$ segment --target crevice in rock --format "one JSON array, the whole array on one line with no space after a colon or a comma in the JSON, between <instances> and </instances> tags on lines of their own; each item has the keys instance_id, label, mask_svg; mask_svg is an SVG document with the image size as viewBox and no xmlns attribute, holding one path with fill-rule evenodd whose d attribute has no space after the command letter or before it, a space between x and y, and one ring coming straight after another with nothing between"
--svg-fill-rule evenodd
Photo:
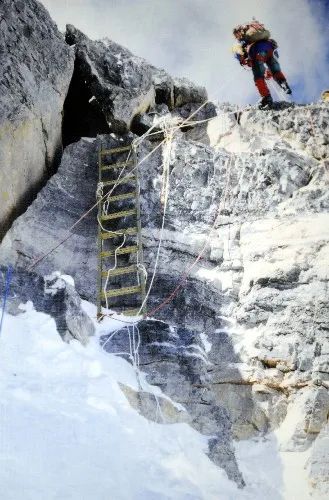
<instances>
[{"instance_id":1,"label":"crevice in rock","mask_svg":"<svg viewBox=\"0 0 329 500\"><path fill-rule=\"evenodd\" d=\"M131 124L130 129L131 132L136 135L141 136L148 132L152 126L151 120L148 120L148 113L142 114L144 115L139 114L134 117ZM160 141L164 139L164 132L156 126L152 132L152 134L146 139L152 142Z\"/></svg>"},{"instance_id":2,"label":"crevice in rock","mask_svg":"<svg viewBox=\"0 0 329 500\"><path fill-rule=\"evenodd\" d=\"M77 141L83 137L95 137L99 134L107 134L111 133L111 129L96 99L88 88L84 79L79 70L77 61L75 61L74 69L72 78L64 105L63 113L62 136L63 147Z\"/></svg>"},{"instance_id":3,"label":"crevice in rock","mask_svg":"<svg viewBox=\"0 0 329 500\"><path fill-rule=\"evenodd\" d=\"M51 162L49 161L48 146L47 147L48 134L43 121L42 116L41 118L41 123L42 129L43 139L45 150L44 157L45 155L45 162L46 172L51 172L52 168Z\"/></svg>"}]
</instances>

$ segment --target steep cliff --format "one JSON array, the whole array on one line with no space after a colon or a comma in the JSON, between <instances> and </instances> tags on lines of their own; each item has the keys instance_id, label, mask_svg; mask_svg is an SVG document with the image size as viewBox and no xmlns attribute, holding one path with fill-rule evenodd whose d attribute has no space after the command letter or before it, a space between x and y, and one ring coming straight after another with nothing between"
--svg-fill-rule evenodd
<instances>
[{"instance_id":1,"label":"steep cliff","mask_svg":"<svg viewBox=\"0 0 329 500\"><path fill-rule=\"evenodd\" d=\"M0 63L1 67L0 86L0 221L0 240L8 226L17 215L23 212L39 188L51 174L59 163L62 151L62 116L63 106L73 72L74 54L60 33L44 7L36 0L2 0L0 7Z\"/></svg>"},{"instance_id":2,"label":"steep cliff","mask_svg":"<svg viewBox=\"0 0 329 500\"><path fill-rule=\"evenodd\" d=\"M329 209L329 107L326 103L300 106L281 103L274 110L264 112L249 106L238 111L229 105L219 106L214 117L214 106L209 103L197 111L207 98L205 91L185 80L176 80L110 41L92 42L72 26L66 34L68 42L76 44L75 75L97 103L97 110L109 127L109 133L77 140L66 147L58 170L24 214L16 220L0 245L0 263L13 264L18 274L26 270L36 259L63 240L63 244L38 264L34 271L41 276L56 271L73 276L78 294L94 303L96 295L97 220L94 210L67 234L77 219L94 204L97 185L97 151L100 142L112 146L135 139L153 125L163 134L174 129L173 137L157 149L160 141L141 140L137 153L139 161L151 153L140 167L143 239L148 285L155 274L149 298L150 319L138 322L140 366L151 382L187 410L183 416L169 405L162 408L164 422L187 422L201 433L210 436L208 454L241 488L246 483L236 457L235 443L242 440L274 436L284 469L306 477L315 498L325 498L329 488L328 450L329 378L329 312L328 307ZM124 392L133 407L152 421L158 403L147 393L125 387ZM104 349L130 358L131 325L110 337L103 331ZM168 204L163 204L164 178L169 175ZM166 154L170 157L168 173L162 169ZM193 123L180 124L194 112Z\"/></svg>"}]
</instances>

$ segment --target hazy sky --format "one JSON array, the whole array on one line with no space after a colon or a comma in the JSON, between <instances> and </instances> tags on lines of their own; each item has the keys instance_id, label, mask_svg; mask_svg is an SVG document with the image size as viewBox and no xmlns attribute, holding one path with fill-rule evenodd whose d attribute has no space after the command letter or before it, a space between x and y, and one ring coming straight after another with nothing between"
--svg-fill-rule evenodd
<instances>
[{"instance_id":1,"label":"hazy sky","mask_svg":"<svg viewBox=\"0 0 329 500\"><path fill-rule=\"evenodd\" d=\"M232 34L232 26L249 20L254 16L269 27L273 37L279 44L280 61L290 83L294 90L294 99L299 102L307 102L317 100L322 90L329 87L329 32L328 28L329 12L328 0L42 0L61 30L64 30L66 22L73 24L93 39L107 37L128 48L137 55L142 56L155 65L164 68L172 75L185 76L206 87L212 99L242 104L259 99L254 87L251 73L241 68L232 55L231 48L234 41Z\"/></svg>"}]
</instances>

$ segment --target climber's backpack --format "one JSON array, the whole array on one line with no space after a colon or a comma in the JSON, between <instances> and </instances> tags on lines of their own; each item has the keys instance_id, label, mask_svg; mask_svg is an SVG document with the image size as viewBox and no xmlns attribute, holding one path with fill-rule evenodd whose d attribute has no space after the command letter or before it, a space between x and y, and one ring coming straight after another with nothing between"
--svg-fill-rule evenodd
<instances>
[{"instance_id":1,"label":"climber's backpack","mask_svg":"<svg viewBox=\"0 0 329 500\"><path fill-rule=\"evenodd\" d=\"M243 24L236 27L233 32L236 37L241 41L243 41L249 44L262 40L268 40L270 37L270 32L265 27L265 26L257 21L251 21L253 22Z\"/></svg>"}]
</instances>

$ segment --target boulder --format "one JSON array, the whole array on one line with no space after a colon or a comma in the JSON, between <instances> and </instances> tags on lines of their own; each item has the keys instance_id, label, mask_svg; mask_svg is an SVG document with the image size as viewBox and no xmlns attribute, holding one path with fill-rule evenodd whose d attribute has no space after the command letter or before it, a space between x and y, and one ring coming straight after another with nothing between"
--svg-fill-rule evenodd
<instances>
[{"instance_id":1,"label":"boulder","mask_svg":"<svg viewBox=\"0 0 329 500\"><path fill-rule=\"evenodd\" d=\"M91 96L95 97L107 121L114 131L122 132L129 130L134 117L144 112L155 103L155 92L152 80L152 74L149 66L144 60L133 55L130 51L108 39L100 41L93 41L72 25L68 25L66 31L66 40L68 44L75 46L76 62L75 68L80 80L84 82Z\"/></svg>"},{"instance_id":2,"label":"boulder","mask_svg":"<svg viewBox=\"0 0 329 500\"><path fill-rule=\"evenodd\" d=\"M182 106L186 104L195 103L201 104L205 103L208 99L207 91L204 87L198 86L186 78L174 78L174 108Z\"/></svg>"},{"instance_id":3,"label":"boulder","mask_svg":"<svg viewBox=\"0 0 329 500\"><path fill-rule=\"evenodd\" d=\"M199 104L199 106L208 100L208 95L205 88L197 85L186 78L171 77L165 70L150 66L150 70L152 75L152 79L155 90L155 100L157 104L166 104L170 110L187 105Z\"/></svg>"},{"instance_id":4,"label":"boulder","mask_svg":"<svg viewBox=\"0 0 329 500\"><path fill-rule=\"evenodd\" d=\"M151 66L152 79L155 90L155 100L156 104L163 104L167 105L169 109L173 109L175 107L174 92L174 80L165 70L161 69Z\"/></svg>"},{"instance_id":5,"label":"boulder","mask_svg":"<svg viewBox=\"0 0 329 500\"><path fill-rule=\"evenodd\" d=\"M85 345L88 341L89 337L93 335L96 330L92 321L83 310L81 306L81 300L72 283L70 278L64 275L57 273L44 277L23 268L16 267L12 274L6 310L9 314L15 315L21 313L20 306L33 299L33 307L39 312L43 312L53 317L56 323L56 327L63 340L68 341L73 338ZM1 279L0 284L0 295L3 296L4 292L5 280ZM6 268L0 265L0 272L3 277L6 273Z\"/></svg>"}]
</instances>

